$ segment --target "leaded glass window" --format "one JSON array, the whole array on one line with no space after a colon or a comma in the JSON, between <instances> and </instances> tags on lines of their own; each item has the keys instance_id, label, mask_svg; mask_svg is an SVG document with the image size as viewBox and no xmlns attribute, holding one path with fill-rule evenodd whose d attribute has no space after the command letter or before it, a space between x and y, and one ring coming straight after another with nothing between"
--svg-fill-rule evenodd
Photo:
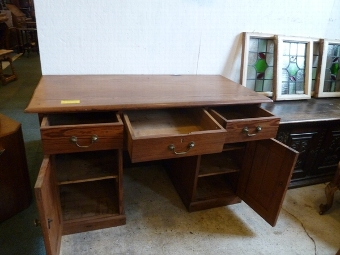
<instances>
[{"instance_id":1,"label":"leaded glass window","mask_svg":"<svg viewBox=\"0 0 340 255\"><path fill-rule=\"evenodd\" d=\"M306 43L294 42L283 42L283 46L282 69L282 94L304 94L305 71L306 55Z\"/></svg>"},{"instance_id":2,"label":"leaded glass window","mask_svg":"<svg viewBox=\"0 0 340 255\"><path fill-rule=\"evenodd\" d=\"M274 84L275 62L276 64L275 57L276 52L275 49L276 45L275 40L275 36L273 35L257 33L252 33L244 32L243 35L243 51L242 68L241 81L242 85L248 88L257 92L268 96L272 96Z\"/></svg>"},{"instance_id":3,"label":"leaded glass window","mask_svg":"<svg viewBox=\"0 0 340 255\"><path fill-rule=\"evenodd\" d=\"M247 83L247 87L255 91L260 92L272 91L273 85L274 56L274 41L271 39L251 38L249 44L248 60Z\"/></svg>"},{"instance_id":4,"label":"leaded glass window","mask_svg":"<svg viewBox=\"0 0 340 255\"><path fill-rule=\"evenodd\" d=\"M329 44L328 47L326 62L325 73L324 86L323 91L326 92L340 92L340 74L339 69L340 69L339 65L340 55L340 45L334 44Z\"/></svg>"},{"instance_id":5,"label":"leaded glass window","mask_svg":"<svg viewBox=\"0 0 340 255\"><path fill-rule=\"evenodd\" d=\"M320 54L321 62L319 71L317 74L314 97L340 97L340 62L339 64L340 56L340 41L333 40L321 39L320 42Z\"/></svg>"},{"instance_id":6,"label":"leaded glass window","mask_svg":"<svg viewBox=\"0 0 340 255\"><path fill-rule=\"evenodd\" d=\"M273 98L273 100L290 100L307 99L311 98L311 90L312 84L316 83L318 75L319 65L319 53L317 49L313 50L313 43L319 46L318 39L285 36L269 34L243 32L242 52L241 81L242 85L252 90Z\"/></svg>"},{"instance_id":7,"label":"leaded glass window","mask_svg":"<svg viewBox=\"0 0 340 255\"><path fill-rule=\"evenodd\" d=\"M278 52L277 56L278 70L276 78L276 91L273 95L273 100L288 100L307 99L311 98L312 71L313 53L313 40L305 38L295 37L277 36Z\"/></svg>"}]
</instances>

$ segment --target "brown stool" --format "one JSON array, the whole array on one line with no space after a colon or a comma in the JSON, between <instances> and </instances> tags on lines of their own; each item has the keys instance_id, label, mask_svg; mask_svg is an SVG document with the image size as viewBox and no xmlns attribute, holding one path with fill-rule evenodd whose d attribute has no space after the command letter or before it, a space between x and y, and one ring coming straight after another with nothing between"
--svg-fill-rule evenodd
<instances>
[{"instance_id":1,"label":"brown stool","mask_svg":"<svg viewBox=\"0 0 340 255\"><path fill-rule=\"evenodd\" d=\"M9 50L1 49L0 52L0 78L3 85L4 85L9 82L17 79L17 76L14 67L13 67L11 54L13 51L14 50ZM5 74L3 73L2 62L5 62L3 61L8 61L10 65L12 73L13 74Z\"/></svg>"},{"instance_id":2,"label":"brown stool","mask_svg":"<svg viewBox=\"0 0 340 255\"><path fill-rule=\"evenodd\" d=\"M327 211L331 208L333 204L334 194L339 188L340 190L340 162L339 162L337 170L333 179L326 187L325 190L326 197L327 199L327 203L325 204L321 204L320 207L320 215L324 214Z\"/></svg>"}]
</instances>

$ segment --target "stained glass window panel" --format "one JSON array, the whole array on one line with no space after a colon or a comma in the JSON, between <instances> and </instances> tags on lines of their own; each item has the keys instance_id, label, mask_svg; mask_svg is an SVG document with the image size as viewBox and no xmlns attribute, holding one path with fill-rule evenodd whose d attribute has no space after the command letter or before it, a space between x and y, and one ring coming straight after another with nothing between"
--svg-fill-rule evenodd
<instances>
[{"instance_id":1,"label":"stained glass window panel","mask_svg":"<svg viewBox=\"0 0 340 255\"><path fill-rule=\"evenodd\" d=\"M260 92L272 92L273 77L274 57L274 43L273 39L263 38L255 38L251 37L249 41L249 45L247 73L247 87L255 91Z\"/></svg>"},{"instance_id":2,"label":"stained glass window panel","mask_svg":"<svg viewBox=\"0 0 340 255\"><path fill-rule=\"evenodd\" d=\"M304 77L306 61L306 43L298 42L292 42L286 41L288 42L283 42L283 54L281 62L282 66L282 89L281 94L304 94L304 82L305 78Z\"/></svg>"},{"instance_id":3,"label":"stained glass window panel","mask_svg":"<svg viewBox=\"0 0 340 255\"><path fill-rule=\"evenodd\" d=\"M324 87L323 91L326 92L340 92L340 67L339 63L340 57L340 45L334 44L329 44L328 47L327 55L325 72Z\"/></svg>"}]
</instances>

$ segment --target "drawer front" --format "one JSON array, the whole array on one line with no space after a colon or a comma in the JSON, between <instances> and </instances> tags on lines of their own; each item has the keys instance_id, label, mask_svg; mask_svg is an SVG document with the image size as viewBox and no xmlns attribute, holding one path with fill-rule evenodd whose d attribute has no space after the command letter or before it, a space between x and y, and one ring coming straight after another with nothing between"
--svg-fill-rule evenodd
<instances>
[{"instance_id":1,"label":"drawer front","mask_svg":"<svg viewBox=\"0 0 340 255\"><path fill-rule=\"evenodd\" d=\"M154 160L165 159L180 157L197 155L206 154L217 153L222 151L225 138L225 134L221 133L211 133L209 134L203 134L179 136L167 137L163 137L143 139L138 139L132 140L131 136L128 137L128 148L132 162L138 162ZM193 142L193 148L191 146Z\"/></svg>"},{"instance_id":2,"label":"drawer front","mask_svg":"<svg viewBox=\"0 0 340 255\"><path fill-rule=\"evenodd\" d=\"M159 134L157 131L155 120L148 116L144 118L151 123L148 130L148 134L144 136L139 136L138 127L137 127L140 123L135 126L132 124L137 123L142 119L129 119L128 114L124 114L124 121L126 125L127 135L127 146L132 162L139 162L189 156L214 153L222 152L226 134L225 129L214 120L208 112L200 108L201 113L197 114L202 130L176 134L176 131L182 129L190 128L190 123L183 124L183 122L178 120L172 122L171 117L169 120L158 118L163 120L160 122L159 127L166 129L168 124L175 130L173 133ZM179 123L178 128L171 126ZM185 115L184 119L189 119L189 116ZM146 123L143 123L143 127L145 128Z\"/></svg>"},{"instance_id":3,"label":"drawer front","mask_svg":"<svg viewBox=\"0 0 340 255\"><path fill-rule=\"evenodd\" d=\"M279 124L279 120L239 120L237 121L231 121L227 122L226 127L228 134L224 143L244 142L256 140L260 140L274 138L275 139Z\"/></svg>"},{"instance_id":4,"label":"drawer front","mask_svg":"<svg viewBox=\"0 0 340 255\"><path fill-rule=\"evenodd\" d=\"M266 139L275 138L278 130L280 118L273 115L269 112L261 108L254 106L250 106L248 107L241 107L241 114L235 114L236 118L232 118L233 114L232 113L230 118L226 118L227 114L225 109L211 109L210 112L213 117L222 125L226 128L227 132L225 143L245 142L249 141ZM255 110L250 110L251 107L255 107ZM236 110L237 112L237 108L232 108L232 110ZM249 111L246 109L249 108Z\"/></svg>"},{"instance_id":5,"label":"drawer front","mask_svg":"<svg viewBox=\"0 0 340 255\"><path fill-rule=\"evenodd\" d=\"M49 126L46 117L43 118L41 126L41 136L44 154L51 154L66 153L90 151L100 150L117 149L123 147L123 124L121 120L116 123L103 123L91 124L69 125Z\"/></svg>"}]
</instances>

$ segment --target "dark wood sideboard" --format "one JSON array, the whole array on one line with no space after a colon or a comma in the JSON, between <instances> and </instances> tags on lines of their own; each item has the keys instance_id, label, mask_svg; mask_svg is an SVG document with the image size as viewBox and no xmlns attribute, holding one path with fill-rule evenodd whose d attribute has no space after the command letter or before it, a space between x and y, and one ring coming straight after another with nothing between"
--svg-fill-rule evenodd
<instances>
[{"instance_id":1,"label":"dark wood sideboard","mask_svg":"<svg viewBox=\"0 0 340 255\"><path fill-rule=\"evenodd\" d=\"M280 124L276 139L300 152L289 187L292 188L298 187L331 181L337 168L338 163L340 159L340 98L319 98L314 99L295 101L283 101L272 104L263 104L262 107L280 118Z\"/></svg>"},{"instance_id":2,"label":"dark wood sideboard","mask_svg":"<svg viewBox=\"0 0 340 255\"><path fill-rule=\"evenodd\" d=\"M59 254L62 235L121 225L125 224L125 220L122 176L124 167L122 157L123 151L128 151L132 162L143 162L162 160L173 184L188 211L194 211L233 204L243 201L272 226L276 224L298 155L297 151L275 139L279 126L280 118L260 107L262 103L272 103L270 99L219 75L95 75L63 76L42 76L25 112L39 114L43 151L45 155L35 186L35 192L47 255Z\"/></svg>"}]
</instances>

